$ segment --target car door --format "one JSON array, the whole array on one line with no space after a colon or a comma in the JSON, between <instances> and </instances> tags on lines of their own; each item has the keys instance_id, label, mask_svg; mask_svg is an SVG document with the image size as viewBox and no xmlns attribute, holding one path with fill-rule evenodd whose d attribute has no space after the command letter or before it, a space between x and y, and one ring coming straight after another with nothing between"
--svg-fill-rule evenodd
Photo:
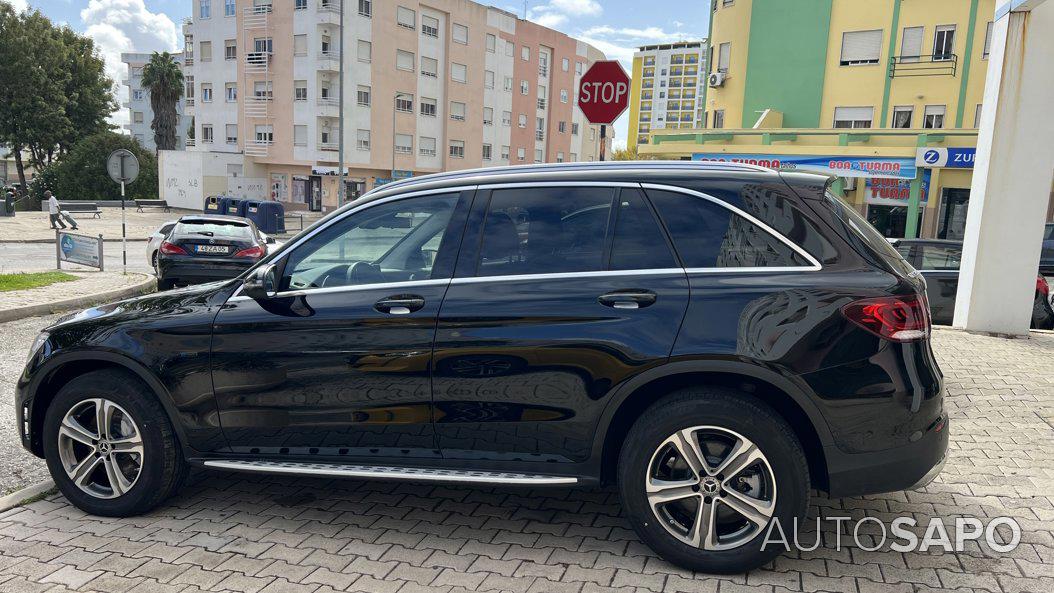
<instances>
[{"instance_id":1,"label":"car door","mask_svg":"<svg viewBox=\"0 0 1054 593\"><path fill-rule=\"evenodd\" d=\"M345 458L420 457L437 456L432 426L429 369L437 314L451 275L472 192L445 192L389 198L357 208L306 236L276 260L277 296L259 301L236 294L216 317L212 353L213 381L222 428L235 452Z\"/></svg>"},{"instance_id":2,"label":"car door","mask_svg":"<svg viewBox=\"0 0 1054 593\"><path fill-rule=\"evenodd\" d=\"M495 462L585 462L591 451L595 426L611 390L629 378L667 360L688 301L687 280L641 190L635 185L513 185L478 192L455 274L439 315L433 381L437 436L444 458Z\"/></svg>"},{"instance_id":3,"label":"car door","mask_svg":"<svg viewBox=\"0 0 1054 593\"><path fill-rule=\"evenodd\" d=\"M927 280L927 296L929 300L933 324L950 325L953 320L959 277L959 270L961 258L961 244L954 242L918 242L915 247L916 267Z\"/></svg>"}]
</instances>

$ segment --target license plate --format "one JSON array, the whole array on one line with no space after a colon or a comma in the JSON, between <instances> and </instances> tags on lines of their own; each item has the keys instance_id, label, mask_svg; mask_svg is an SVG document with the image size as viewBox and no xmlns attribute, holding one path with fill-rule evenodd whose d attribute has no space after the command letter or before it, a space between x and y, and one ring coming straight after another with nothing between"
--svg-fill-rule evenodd
<instances>
[{"instance_id":1,"label":"license plate","mask_svg":"<svg viewBox=\"0 0 1054 593\"><path fill-rule=\"evenodd\" d=\"M228 247L219 245L197 245L195 249L197 253L220 254L226 254L228 251Z\"/></svg>"}]
</instances>

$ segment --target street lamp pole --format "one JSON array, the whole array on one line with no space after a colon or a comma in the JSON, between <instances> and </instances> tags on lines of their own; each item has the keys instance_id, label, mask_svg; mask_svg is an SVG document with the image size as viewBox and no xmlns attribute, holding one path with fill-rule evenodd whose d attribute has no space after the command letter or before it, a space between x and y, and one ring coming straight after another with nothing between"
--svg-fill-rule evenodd
<instances>
[{"instance_id":1,"label":"street lamp pole","mask_svg":"<svg viewBox=\"0 0 1054 593\"><path fill-rule=\"evenodd\" d=\"M346 202L345 164L345 135L344 122L345 100L344 87L345 47L344 41L345 35L344 0L339 0L339 20L340 24L339 33L339 48L338 119L338 132L339 136L338 145L338 177L339 181L338 194L338 204L342 205Z\"/></svg>"}]
</instances>

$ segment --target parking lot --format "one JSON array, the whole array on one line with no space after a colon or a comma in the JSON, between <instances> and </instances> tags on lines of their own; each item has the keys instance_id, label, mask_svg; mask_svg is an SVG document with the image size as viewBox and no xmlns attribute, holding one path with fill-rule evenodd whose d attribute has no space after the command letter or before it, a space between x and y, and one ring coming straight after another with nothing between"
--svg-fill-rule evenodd
<instances>
[{"instance_id":1,"label":"parking lot","mask_svg":"<svg viewBox=\"0 0 1054 593\"><path fill-rule=\"evenodd\" d=\"M688 573L660 560L640 542L622 517L615 490L524 490L451 487L389 482L309 480L197 471L179 495L149 515L129 519L89 518L56 494L0 515L0 591L112 591L117 592L278 591L522 591L539 592L650 591L719 592L837 591L850 593L935 591L1046 592L1054 590L1054 413L1054 334L1033 332L1031 339L1008 340L937 328L933 343L946 378L952 444L948 462L941 476L922 491L837 500L814 496L811 515L891 518L911 515L923 526L932 518L1012 516L1021 527L1021 543L1012 552L998 553L968 543L966 552L899 553L882 548L874 553L836 545L829 523L823 523L823 544L816 551L787 553L765 569L729 577ZM3 416L10 419L11 383L22 361L20 344L7 344L3 353ZM42 462L12 451L16 443L5 433L5 466L18 459L21 475L35 479L44 475ZM0 330L22 342L31 339L30 325L48 321L37 317Z\"/></svg>"}]
</instances>

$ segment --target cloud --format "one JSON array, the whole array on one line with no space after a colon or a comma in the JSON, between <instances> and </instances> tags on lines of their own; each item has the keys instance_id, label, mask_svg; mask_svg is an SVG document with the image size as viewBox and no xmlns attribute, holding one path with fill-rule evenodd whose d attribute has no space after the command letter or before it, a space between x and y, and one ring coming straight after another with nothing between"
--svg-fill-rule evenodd
<instances>
[{"instance_id":1,"label":"cloud","mask_svg":"<svg viewBox=\"0 0 1054 593\"><path fill-rule=\"evenodd\" d=\"M126 68L119 58L122 52L178 51L179 47L179 33L176 25L166 14L148 11L143 0L89 0L87 7L80 11L80 16L84 27L83 34L92 38L105 61L107 74L117 83L117 97L119 102L125 100L126 88L119 83L126 75ZM120 125L128 122L128 111L122 108L115 112L112 122Z\"/></svg>"},{"instance_id":2,"label":"cloud","mask_svg":"<svg viewBox=\"0 0 1054 593\"><path fill-rule=\"evenodd\" d=\"M566 23L568 19L567 15L553 12L543 12L532 17L531 20L542 26L550 28L556 28Z\"/></svg>"},{"instance_id":3,"label":"cloud","mask_svg":"<svg viewBox=\"0 0 1054 593\"><path fill-rule=\"evenodd\" d=\"M549 2L532 8L528 11L528 19L548 28L556 28L568 23L571 17L593 17L598 16L604 11L596 0L549 0Z\"/></svg>"},{"instance_id":4,"label":"cloud","mask_svg":"<svg viewBox=\"0 0 1054 593\"><path fill-rule=\"evenodd\" d=\"M27 0L3 0L12 6L16 12L22 12L28 8L28 4Z\"/></svg>"},{"instance_id":5,"label":"cloud","mask_svg":"<svg viewBox=\"0 0 1054 593\"><path fill-rule=\"evenodd\" d=\"M601 14L602 8L599 3L594 0L550 0L549 5L552 9L569 15L578 16L597 16Z\"/></svg>"}]
</instances>

